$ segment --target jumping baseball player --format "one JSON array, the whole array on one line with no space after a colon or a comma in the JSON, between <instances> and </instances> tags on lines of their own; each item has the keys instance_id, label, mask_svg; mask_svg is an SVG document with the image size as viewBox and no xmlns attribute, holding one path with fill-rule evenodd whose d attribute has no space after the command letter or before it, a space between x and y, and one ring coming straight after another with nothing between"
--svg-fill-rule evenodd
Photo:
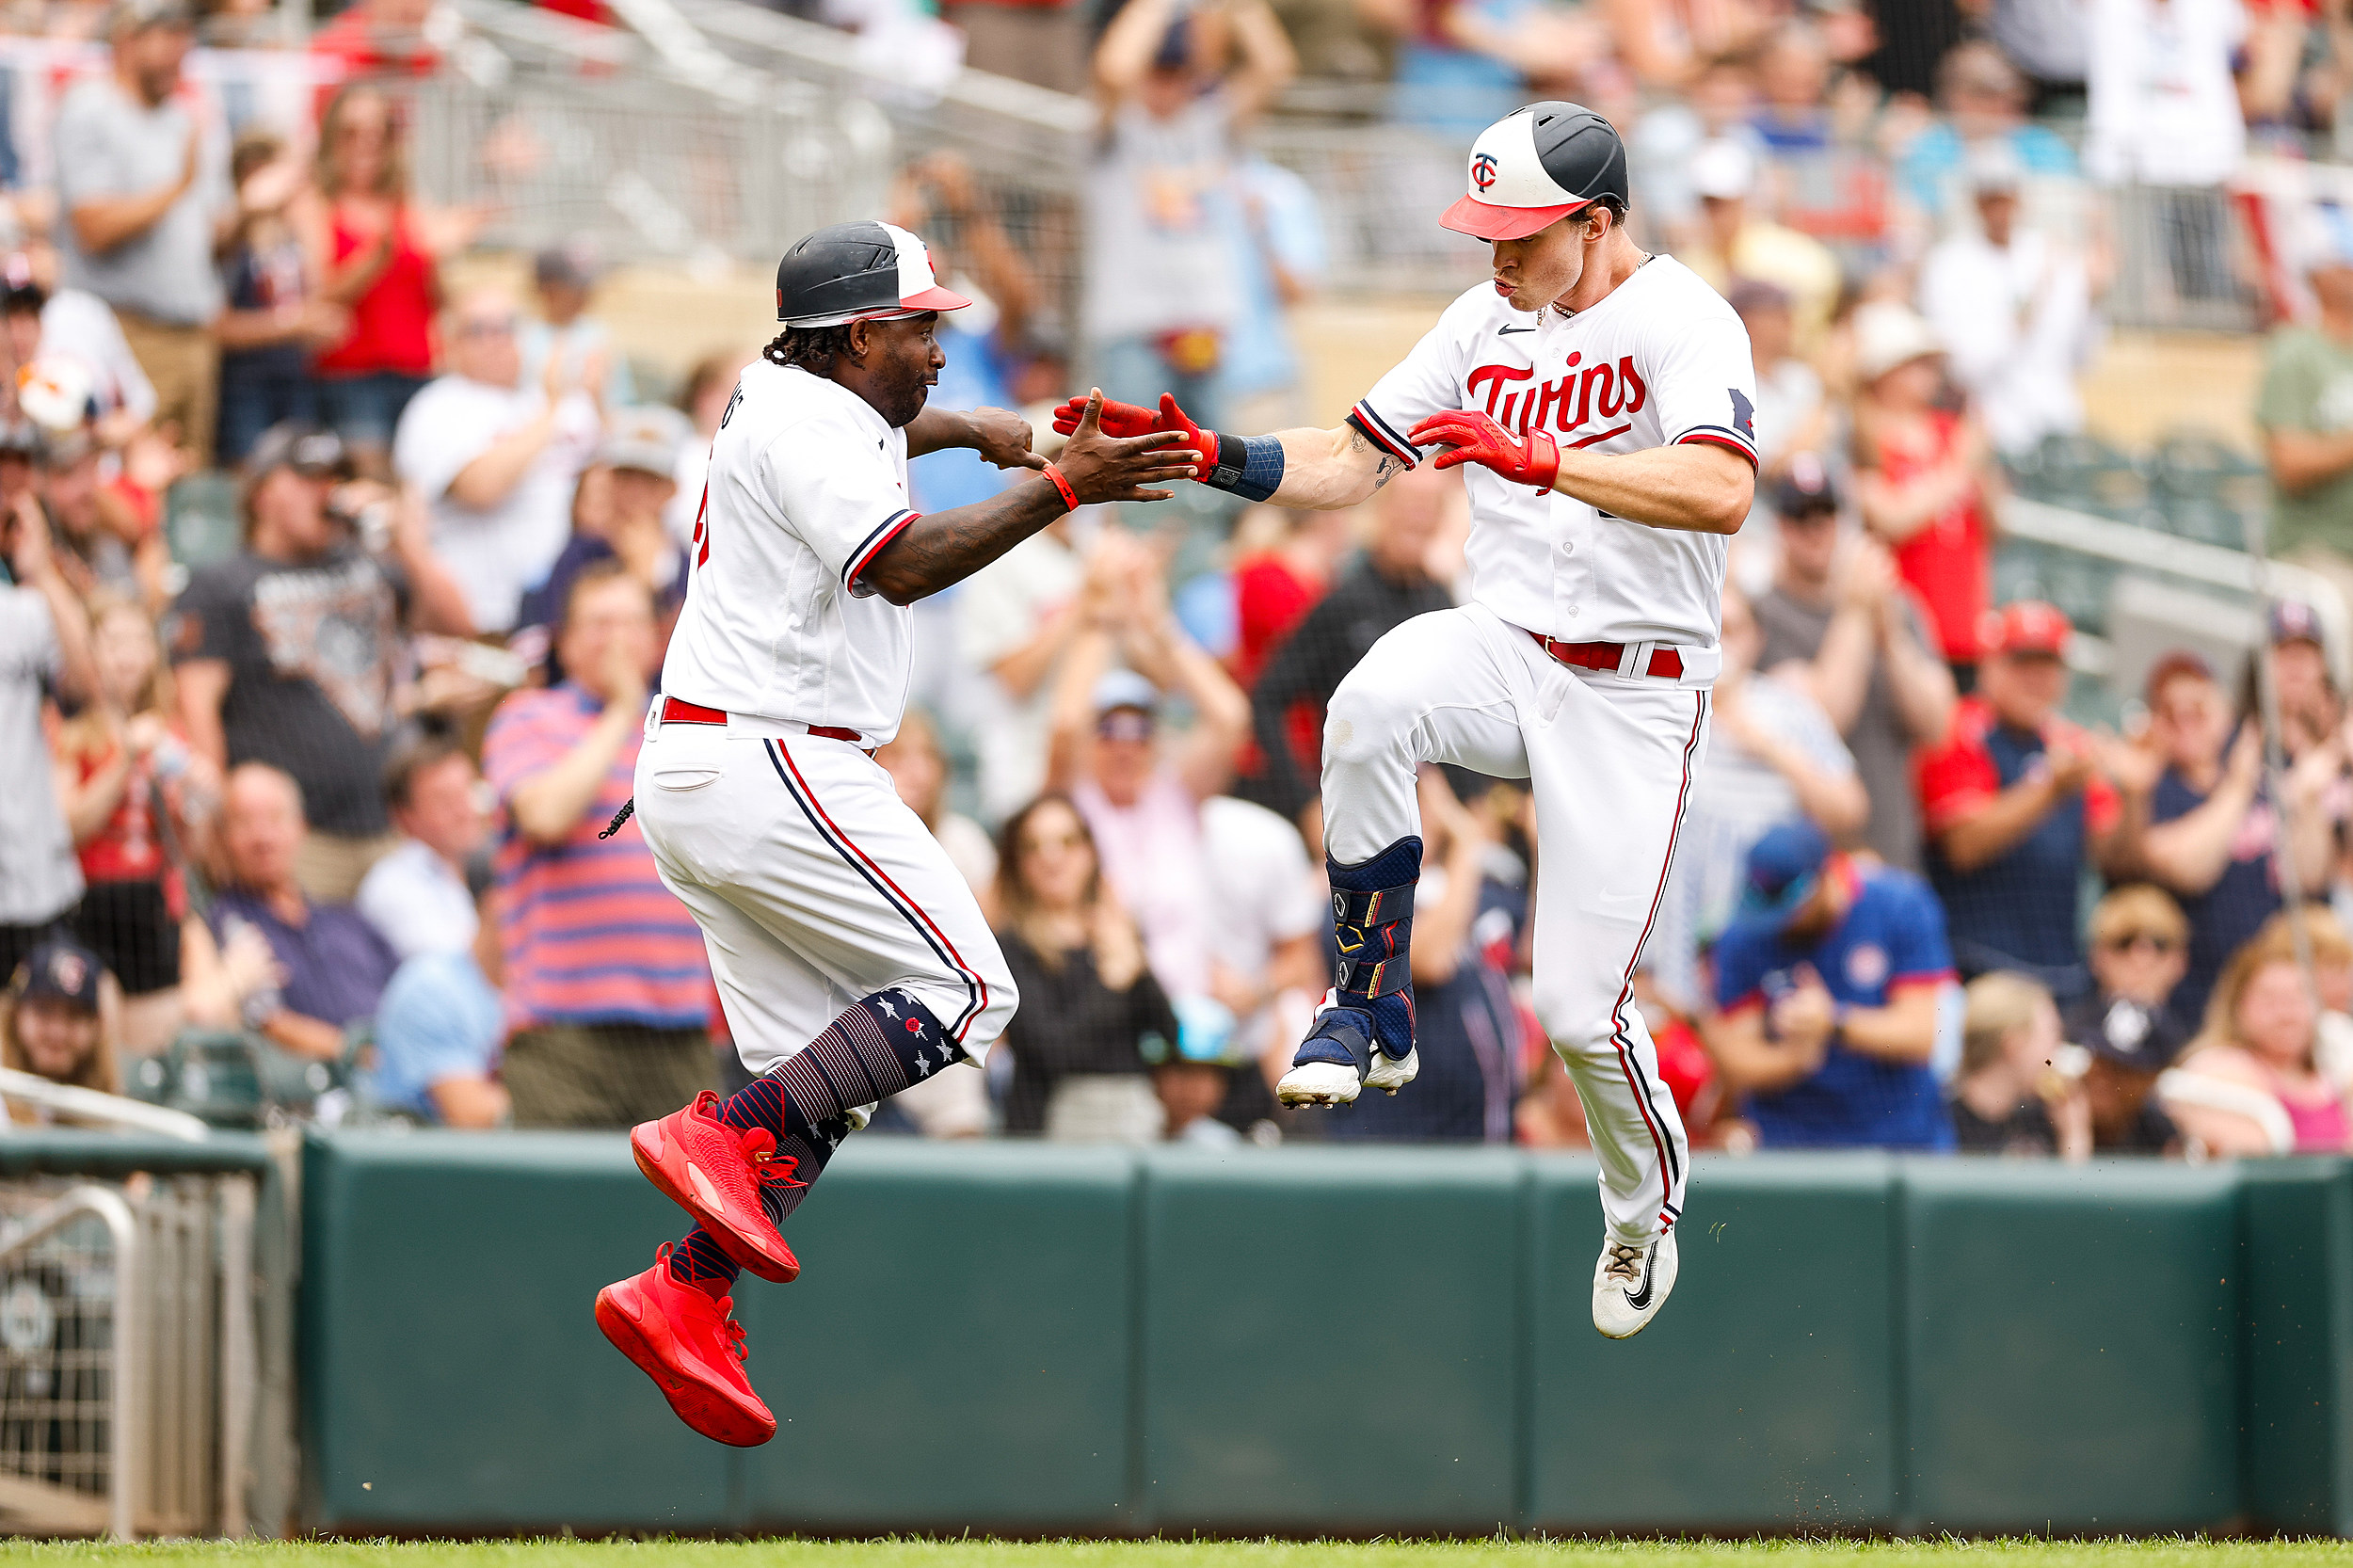
<instances>
[{"instance_id":1,"label":"jumping baseball player","mask_svg":"<svg viewBox=\"0 0 2353 1568\"><path fill-rule=\"evenodd\" d=\"M1435 446L1439 468L1463 466L1472 510L1469 604L1415 617L1378 640L1331 699L1322 741L1325 840L1340 962L1336 985L1278 1090L1290 1105L1345 1104L1366 1085L1394 1093L1417 1073L1408 947L1422 850L1415 802L1417 766L1437 761L1531 782L1542 850L1534 931L1534 1009L1579 1090L1599 1162L1606 1236L1594 1276L1593 1318L1604 1336L1630 1336L1654 1317L1677 1278L1674 1235L1689 1173L1689 1147L1631 987L1634 969L1656 917L1707 724L1726 546L1751 506L1755 460L1750 346L1737 316L1711 289L1670 257L1645 255L1625 233L1628 166L1620 137L1601 116L1573 104L1547 101L1518 110L1480 135L1468 160L1468 192L1440 221L1493 244L1494 280L1466 292L1337 428L1246 438L1199 430L1166 395L1156 412L1115 403L1100 411L1101 427L1118 434L1176 430L1203 456L1212 486L1290 507L1352 507ZM1076 429L1087 411L1074 403L1057 414L1057 428Z\"/></svg>"},{"instance_id":2,"label":"jumping baseball player","mask_svg":"<svg viewBox=\"0 0 2353 1568\"><path fill-rule=\"evenodd\" d=\"M1174 434L1104 437L1092 403L1054 464L1031 452L1028 425L1007 410L926 410L927 391L946 361L934 338L938 314L969 303L937 284L921 241L895 226L863 221L819 230L788 251L777 269L777 316L786 328L743 374L716 436L692 548L691 578L636 768L634 811L664 881L699 920L735 1044L756 1082L724 1101L712 1094L631 1134L640 1169L697 1222L647 1271L600 1291L595 1317L608 1338L653 1379L686 1424L719 1442L750 1447L773 1437L776 1422L745 1378L730 1291L740 1269L789 1282L800 1267L776 1228L841 1140L882 1099L960 1061L982 1062L1017 1004L1000 952L965 881L871 755L898 730L911 674L911 603L958 582L1081 503L1165 499L1152 484L1192 474L1198 457ZM1036 473L987 501L924 517L906 504L908 457L954 445Z\"/></svg>"}]
</instances>

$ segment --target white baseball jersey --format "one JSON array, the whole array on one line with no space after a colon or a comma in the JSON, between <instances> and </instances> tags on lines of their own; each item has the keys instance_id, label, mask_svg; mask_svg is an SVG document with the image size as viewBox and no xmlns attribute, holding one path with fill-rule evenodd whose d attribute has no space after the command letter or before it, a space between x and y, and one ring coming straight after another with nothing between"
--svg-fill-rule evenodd
<instances>
[{"instance_id":1,"label":"white baseball jersey","mask_svg":"<svg viewBox=\"0 0 2353 1568\"><path fill-rule=\"evenodd\" d=\"M664 694L717 710L770 720L856 730L870 746L894 737L904 711L912 672L912 614L875 596L858 578L886 545L919 516L908 504L906 439L857 394L823 376L760 360L744 370L714 441L693 544L687 596L664 663Z\"/></svg>"},{"instance_id":2,"label":"white baseball jersey","mask_svg":"<svg viewBox=\"0 0 2353 1568\"><path fill-rule=\"evenodd\" d=\"M1562 448L1613 454L1692 441L1716 442L1757 462L1753 419L1755 392L1750 343L1738 317L1716 292L1673 258L1655 255L1594 307L1573 314L1550 306L1532 315L1515 310L1487 282L1462 294L1413 351L1353 408L1349 421L1382 449L1406 462L1421 459L1406 436L1422 418L1449 409L1484 410L1513 434L1546 428ZM1705 685L1715 679L1727 540L1721 535L1660 529L1622 520L1565 495L1513 483L1479 465L1464 466L1473 521L1466 548L1473 600L1511 624L1567 642L1672 643L1681 650L1685 683Z\"/></svg>"}]
</instances>

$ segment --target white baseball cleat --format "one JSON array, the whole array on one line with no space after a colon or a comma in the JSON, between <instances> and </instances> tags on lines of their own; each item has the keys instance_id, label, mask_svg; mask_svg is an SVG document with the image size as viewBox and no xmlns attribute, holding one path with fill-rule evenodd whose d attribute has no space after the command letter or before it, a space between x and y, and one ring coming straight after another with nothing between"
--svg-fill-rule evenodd
<instances>
[{"instance_id":1,"label":"white baseball cleat","mask_svg":"<svg viewBox=\"0 0 2353 1568\"><path fill-rule=\"evenodd\" d=\"M1678 1272L1678 1251L1673 1232L1670 1229L1643 1247L1607 1239L1593 1275L1593 1316L1596 1329L1606 1337L1624 1339L1640 1332L1654 1318L1674 1287Z\"/></svg>"},{"instance_id":2,"label":"white baseball cleat","mask_svg":"<svg viewBox=\"0 0 2353 1568\"><path fill-rule=\"evenodd\" d=\"M1417 1049L1400 1062L1376 1050L1372 1053L1370 1068L1360 1077L1354 1066L1326 1062L1312 1062L1293 1066L1279 1081L1276 1092L1279 1103L1289 1107L1344 1105L1355 1101L1363 1088L1378 1089L1392 1095L1413 1080L1418 1070Z\"/></svg>"}]
</instances>

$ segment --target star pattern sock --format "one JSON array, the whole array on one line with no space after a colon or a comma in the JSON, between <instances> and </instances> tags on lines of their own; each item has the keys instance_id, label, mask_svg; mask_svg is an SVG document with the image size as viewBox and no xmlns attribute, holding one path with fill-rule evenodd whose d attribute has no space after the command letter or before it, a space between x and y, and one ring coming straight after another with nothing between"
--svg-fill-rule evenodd
<instances>
[{"instance_id":1,"label":"star pattern sock","mask_svg":"<svg viewBox=\"0 0 2353 1568\"><path fill-rule=\"evenodd\" d=\"M963 1053L927 1007L906 991L895 988L868 996L848 1009L814 1041L720 1104L719 1120L738 1132L765 1128L777 1141L775 1158L797 1160L794 1181L811 1185L848 1131L845 1111L876 1103L963 1058ZM741 1269L698 1224L672 1254L673 1276L722 1297L730 1288ZM769 1182L760 1188L763 1208L778 1225L805 1196L808 1186Z\"/></svg>"},{"instance_id":2,"label":"star pattern sock","mask_svg":"<svg viewBox=\"0 0 2353 1568\"><path fill-rule=\"evenodd\" d=\"M772 1222L779 1225L796 1208L850 1130L846 1117L836 1116L805 1134L792 1134L781 1142L773 1160L793 1159L796 1162L792 1182L764 1184L760 1190L762 1206ZM725 1298L730 1291L742 1269L698 1223L671 1253L670 1266L674 1279L699 1287L715 1298Z\"/></svg>"}]
</instances>

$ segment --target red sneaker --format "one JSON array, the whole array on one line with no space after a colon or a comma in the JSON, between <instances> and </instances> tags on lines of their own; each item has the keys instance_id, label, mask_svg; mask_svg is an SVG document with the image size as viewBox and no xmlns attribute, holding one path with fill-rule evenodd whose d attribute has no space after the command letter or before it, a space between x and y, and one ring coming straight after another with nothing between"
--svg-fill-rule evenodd
<instances>
[{"instance_id":1,"label":"red sneaker","mask_svg":"<svg viewBox=\"0 0 2353 1568\"><path fill-rule=\"evenodd\" d=\"M763 1445L776 1433L776 1420L753 1390L744 1371L744 1330L730 1315L732 1298L716 1300L696 1287L677 1282L669 1271L672 1244L664 1243L652 1269L602 1288L595 1299L595 1319L607 1339L659 1385L674 1413L694 1431L720 1443L740 1447Z\"/></svg>"},{"instance_id":2,"label":"red sneaker","mask_svg":"<svg viewBox=\"0 0 2353 1568\"><path fill-rule=\"evenodd\" d=\"M762 1208L759 1189L772 1182L791 1183L798 1161L792 1157L775 1158L775 1138L763 1128L739 1133L716 1118L719 1096L705 1090L686 1109L633 1128L630 1140L637 1164L648 1180L697 1220L735 1262L764 1279L780 1283L792 1281L800 1271L798 1261Z\"/></svg>"}]
</instances>

